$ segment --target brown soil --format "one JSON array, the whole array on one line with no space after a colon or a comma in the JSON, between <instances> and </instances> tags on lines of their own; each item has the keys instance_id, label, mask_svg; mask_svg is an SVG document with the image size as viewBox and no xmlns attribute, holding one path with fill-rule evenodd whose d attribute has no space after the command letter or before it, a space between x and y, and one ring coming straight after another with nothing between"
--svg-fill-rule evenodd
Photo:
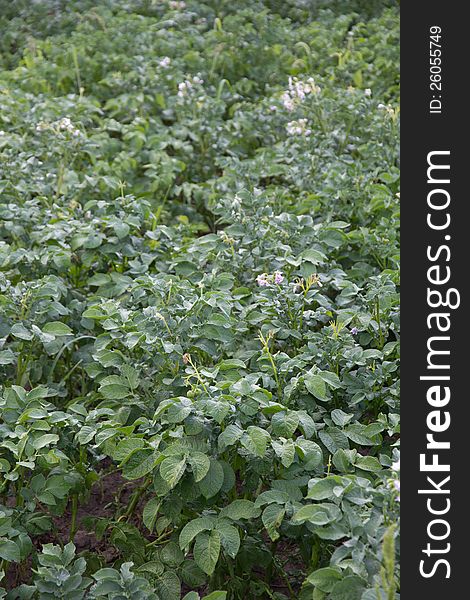
<instances>
[{"instance_id":1,"label":"brown soil","mask_svg":"<svg viewBox=\"0 0 470 600\"><path fill-rule=\"evenodd\" d=\"M88 552L98 555L104 564L111 565L119 556L119 551L109 543L106 534L99 540L93 530L86 527L84 521L88 518L115 518L118 507L121 515L128 505L131 496L134 490L142 484L141 480L131 481L125 480L120 473L115 471L111 461L104 461L100 473L100 479L93 486L87 501L79 505L77 517L77 529L74 539L77 553ZM296 595L304 578L305 566L295 543L286 540L278 543L276 554L277 559L283 565L283 569ZM62 516L53 518L53 531L34 538L33 542L39 551L45 543L66 544L70 538L71 514L70 503ZM30 583L32 574L30 563L19 566L11 564L6 576L6 586L8 591L23 583ZM284 579L276 574L270 585L272 591L283 593L287 598L291 597ZM141 499L135 510L135 516L130 522L142 530L140 516L146 499ZM252 572L255 577L265 581L265 572L255 567ZM237 481L237 486L242 494L242 483ZM183 585L183 593L191 591ZM270 545L268 538L265 542Z\"/></svg>"},{"instance_id":2,"label":"brown soil","mask_svg":"<svg viewBox=\"0 0 470 600\"><path fill-rule=\"evenodd\" d=\"M94 531L88 531L84 523L84 518L114 518L118 505L122 512L126 508L133 491L141 484L141 480L131 481L125 480L119 472L109 471L113 464L109 461L105 461L99 474L101 478L93 486L87 501L79 505L77 516L77 529L74 539L77 554L86 551L99 555L106 564L111 563L118 558L119 552L108 541L105 534L101 540L97 539ZM33 538L33 543L39 551L46 543L65 544L70 540L71 514L70 502L62 516L52 517L53 523L53 530L45 534ZM7 589L11 589L22 583L28 583L32 575L31 564L24 565L20 568L11 563L6 577Z\"/></svg>"}]
</instances>

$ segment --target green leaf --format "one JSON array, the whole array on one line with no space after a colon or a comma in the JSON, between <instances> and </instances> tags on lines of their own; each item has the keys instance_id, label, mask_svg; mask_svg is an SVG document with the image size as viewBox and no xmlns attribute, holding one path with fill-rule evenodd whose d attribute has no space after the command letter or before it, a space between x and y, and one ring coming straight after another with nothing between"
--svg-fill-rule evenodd
<instances>
[{"instance_id":1,"label":"green leaf","mask_svg":"<svg viewBox=\"0 0 470 600\"><path fill-rule=\"evenodd\" d=\"M295 444L291 439L285 440L285 438L282 442L272 441L272 446L276 454L281 460L282 465L287 468L291 466L294 461L295 455Z\"/></svg>"},{"instance_id":2,"label":"green leaf","mask_svg":"<svg viewBox=\"0 0 470 600\"><path fill-rule=\"evenodd\" d=\"M218 461L221 465L223 469L224 473L224 480L222 485L221 490L226 493L230 491L234 486L236 482L236 477L233 469L229 463L225 461Z\"/></svg>"},{"instance_id":3,"label":"green leaf","mask_svg":"<svg viewBox=\"0 0 470 600\"><path fill-rule=\"evenodd\" d=\"M175 600L176 598L180 598L181 592L181 586L180 581L177 575L172 571L166 571L155 581L155 591L157 592L159 600Z\"/></svg>"},{"instance_id":4,"label":"green leaf","mask_svg":"<svg viewBox=\"0 0 470 600\"><path fill-rule=\"evenodd\" d=\"M237 499L227 506L222 509L219 515L220 518L228 518L232 520L249 519L257 517L260 513L259 509L257 509L252 501L244 499Z\"/></svg>"},{"instance_id":5,"label":"green leaf","mask_svg":"<svg viewBox=\"0 0 470 600\"><path fill-rule=\"evenodd\" d=\"M15 361L15 355L12 350L9 347L8 349L0 351L0 365L6 365L13 364Z\"/></svg>"},{"instance_id":6,"label":"green leaf","mask_svg":"<svg viewBox=\"0 0 470 600\"><path fill-rule=\"evenodd\" d=\"M27 393L27 397L28 401L30 401L48 397L50 395L54 395L49 388L41 385L34 388Z\"/></svg>"},{"instance_id":7,"label":"green leaf","mask_svg":"<svg viewBox=\"0 0 470 600\"><path fill-rule=\"evenodd\" d=\"M66 324L59 321L51 322L46 323L42 329L43 332L49 334L56 336L63 336L73 334L73 330Z\"/></svg>"},{"instance_id":8,"label":"green leaf","mask_svg":"<svg viewBox=\"0 0 470 600\"><path fill-rule=\"evenodd\" d=\"M197 535L193 553L195 562L207 575L211 575L213 573L219 557L221 545L220 535L217 530L213 530L209 533L203 532Z\"/></svg>"},{"instance_id":9,"label":"green leaf","mask_svg":"<svg viewBox=\"0 0 470 600\"><path fill-rule=\"evenodd\" d=\"M158 516L158 512L161 504L161 500L156 497L150 500L145 506L143 510L143 523L151 533L155 526L156 521Z\"/></svg>"},{"instance_id":10,"label":"green leaf","mask_svg":"<svg viewBox=\"0 0 470 600\"><path fill-rule=\"evenodd\" d=\"M144 440L142 438L131 437L125 438L118 443L115 449L112 450L112 455L113 459L121 463L123 462L132 455L132 453L139 449L143 449L146 445Z\"/></svg>"},{"instance_id":11,"label":"green leaf","mask_svg":"<svg viewBox=\"0 0 470 600\"><path fill-rule=\"evenodd\" d=\"M311 466L315 467L321 464L323 460L323 453L320 447L317 443L310 440L301 439L297 438L295 445L298 453L301 456L302 460L306 462L308 466L313 465Z\"/></svg>"},{"instance_id":12,"label":"green leaf","mask_svg":"<svg viewBox=\"0 0 470 600\"><path fill-rule=\"evenodd\" d=\"M206 576L204 572L198 567L194 561L190 559L186 559L183 563L181 567L181 575L183 580L185 584L189 587L199 588L206 583Z\"/></svg>"},{"instance_id":13,"label":"green leaf","mask_svg":"<svg viewBox=\"0 0 470 600\"><path fill-rule=\"evenodd\" d=\"M243 430L239 427L230 423L226 428L218 437L218 443L219 451L222 452L228 447L236 443L240 439L243 434Z\"/></svg>"},{"instance_id":14,"label":"green leaf","mask_svg":"<svg viewBox=\"0 0 470 600\"><path fill-rule=\"evenodd\" d=\"M171 456L165 459L164 459L160 466L160 474L164 481L166 481L170 488L170 489L176 486L176 485L184 474L186 467L186 458L180 459L176 456Z\"/></svg>"},{"instance_id":15,"label":"green leaf","mask_svg":"<svg viewBox=\"0 0 470 600\"><path fill-rule=\"evenodd\" d=\"M325 382L318 374L314 374L305 377L304 381L307 389L313 396L322 401L330 400L327 395L327 390Z\"/></svg>"},{"instance_id":16,"label":"green leaf","mask_svg":"<svg viewBox=\"0 0 470 600\"><path fill-rule=\"evenodd\" d=\"M125 237L129 234L130 229L129 225L123 222L116 222L113 224L113 228L115 232L119 239L121 239Z\"/></svg>"},{"instance_id":17,"label":"green leaf","mask_svg":"<svg viewBox=\"0 0 470 600\"><path fill-rule=\"evenodd\" d=\"M340 409L334 409L331 413L331 417L334 423L339 426L343 427L349 423L354 417L354 414L348 414L343 411Z\"/></svg>"},{"instance_id":18,"label":"green leaf","mask_svg":"<svg viewBox=\"0 0 470 600\"><path fill-rule=\"evenodd\" d=\"M31 442L33 447L37 450L50 445L58 442L59 438L58 434L44 434L35 439Z\"/></svg>"},{"instance_id":19,"label":"green leaf","mask_svg":"<svg viewBox=\"0 0 470 600\"><path fill-rule=\"evenodd\" d=\"M164 565L159 561L149 561L136 568L137 572L148 573L154 576L161 576L164 571Z\"/></svg>"},{"instance_id":20,"label":"green leaf","mask_svg":"<svg viewBox=\"0 0 470 600\"><path fill-rule=\"evenodd\" d=\"M341 448L345 450L349 450L349 442L347 436L343 432L343 431L335 427L330 427L326 430L319 431L318 435L323 444L324 444L330 453L333 454L339 449Z\"/></svg>"},{"instance_id":21,"label":"green leaf","mask_svg":"<svg viewBox=\"0 0 470 600\"><path fill-rule=\"evenodd\" d=\"M333 490L338 487L342 487L342 481L341 477L337 476L328 476L327 478L321 479L312 485L309 489L307 496L308 499L317 500L321 500L333 497L334 495Z\"/></svg>"},{"instance_id":22,"label":"green leaf","mask_svg":"<svg viewBox=\"0 0 470 600\"><path fill-rule=\"evenodd\" d=\"M216 526L216 528L220 535L221 541L222 546L227 554L232 558L235 558L239 550L240 544L240 537L238 529L234 526L225 521L219 521Z\"/></svg>"},{"instance_id":23,"label":"green leaf","mask_svg":"<svg viewBox=\"0 0 470 600\"><path fill-rule=\"evenodd\" d=\"M171 542L166 542L161 551L160 555L161 559L166 565L170 567L175 568L179 567L184 560L184 556L181 550L176 542L170 541Z\"/></svg>"},{"instance_id":24,"label":"green leaf","mask_svg":"<svg viewBox=\"0 0 470 600\"><path fill-rule=\"evenodd\" d=\"M322 591L327 593L331 592L336 583L341 580L342 576L340 570L329 567L325 567L317 570L308 576L307 581L314 586Z\"/></svg>"},{"instance_id":25,"label":"green leaf","mask_svg":"<svg viewBox=\"0 0 470 600\"><path fill-rule=\"evenodd\" d=\"M298 414L292 411L287 412L283 411L277 413L273 415L271 422L272 426L272 433L277 436L282 437L289 438L293 435L299 424L300 418Z\"/></svg>"},{"instance_id":26,"label":"green leaf","mask_svg":"<svg viewBox=\"0 0 470 600\"><path fill-rule=\"evenodd\" d=\"M206 499L213 497L220 491L224 482L224 469L220 462L211 457L209 470L203 479L199 483L199 488L201 492Z\"/></svg>"},{"instance_id":27,"label":"green leaf","mask_svg":"<svg viewBox=\"0 0 470 600\"><path fill-rule=\"evenodd\" d=\"M166 421L169 423L181 423L191 414L192 410L192 405L185 405L181 403L176 403L169 406L166 413Z\"/></svg>"},{"instance_id":28,"label":"green leaf","mask_svg":"<svg viewBox=\"0 0 470 600\"><path fill-rule=\"evenodd\" d=\"M96 432L96 430L92 427L84 425L77 434L76 437L77 440L80 445L85 445L89 443L93 438Z\"/></svg>"},{"instance_id":29,"label":"green leaf","mask_svg":"<svg viewBox=\"0 0 470 600\"><path fill-rule=\"evenodd\" d=\"M241 368L244 369L246 368L246 364L241 360L237 359L228 359L220 362L218 365L220 371L223 371L231 369L237 369Z\"/></svg>"},{"instance_id":30,"label":"green leaf","mask_svg":"<svg viewBox=\"0 0 470 600\"><path fill-rule=\"evenodd\" d=\"M299 428L303 431L305 438L309 439L315 434L316 430L315 422L309 414L304 411L298 411L297 413L299 416Z\"/></svg>"},{"instance_id":31,"label":"green leaf","mask_svg":"<svg viewBox=\"0 0 470 600\"><path fill-rule=\"evenodd\" d=\"M307 521L315 525L323 526L341 518L341 510L334 504L323 503L321 504L312 504L306 505L299 509L292 517L292 521L297 523Z\"/></svg>"},{"instance_id":32,"label":"green leaf","mask_svg":"<svg viewBox=\"0 0 470 600\"><path fill-rule=\"evenodd\" d=\"M16 543L10 540L0 539L0 558L9 562L20 562L21 558L21 554L20 549Z\"/></svg>"},{"instance_id":33,"label":"green leaf","mask_svg":"<svg viewBox=\"0 0 470 600\"><path fill-rule=\"evenodd\" d=\"M330 600L361 600L362 595L365 588L365 582L360 578L354 575L349 575L341 581L335 584L331 591Z\"/></svg>"},{"instance_id":34,"label":"green leaf","mask_svg":"<svg viewBox=\"0 0 470 600\"><path fill-rule=\"evenodd\" d=\"M180 533L179 540L180 549L184 550L188 548L194 538L201 532L206 530L210 530L214 527L215 519L212 517L205 516L194 519L185 525Z\"/></svg>"},{"instance_id":35,"label":"green leaf","mask_svg":"<svg viewBox=\"0 0 470 600\"><path fill-rule=\"evenodd\" d=\"M47 479L45 487L45 491L51 493L54 497L62 499L66 497L68 493L71 486L64 478L62 475L53 475Z\"/></svg>"},{"instance_id":36,"label":"green leaf","mask_svg":"<svg viewBox=\"0 0 470 600\"><path fill-rule=\"evenodd\" d=\"M320 264L325 262L327 257L324 253L312 248L303 251L299 256L304 260L310 262L315 265Z\"/></svg>"},{"instance_id":37,"label":"green leaf","mask_svg":"<svg viewBox=\"0 0 470 600\"><path fill-rule=\"evenodd\" d=\"M131 392L129 388L128 382L123 378L118 376L113 375L103 379L100 383L99 391L104 398L112 400L118 400L123 399L129 396Z\"/></svg>"},{"instance_id":38,"label":"green leaf","mask_svg":"<svg viewBox=\"0 0 470 600\"><path fill-rule=\"evenodd\" d=\"M359 69L354 73L353 78L353 80L355 87L360 88L362 87L363 83L362 71Z\"/></svg>"},{"instance_id":39,"label":"green leaf","mask_svg":"<svg viewBox=\"0 0 470 600\"><path fill-rule=\"evenodd\" d=\"M356 467L366 471L374 472L378 472L382 470L382 466L377 458L372 456L362 456L358 455L354 463Z\"/></svg>"},{"instance_id":40,"label":"green leaf","mask_svg":"<svg viewBox=\"0 0 470 600\"><path fill-rule=\"evenodd\" d=\"M125 380L127 385L133 390L137 388L139 383L139 372L135 368L128 364L124 364L121 368L122 375Z\"/></svg>"},{"instance_id":41,"label":"green leaf","mask_svg":"<svg viewBox=\"0 0 470 600\"><path fill-rule=\"evenodd\" d=\"M205 412L214 419L217 423L221 424L224 420L227 415L230 411L230 404L228 401L216 399L208 399L205 404Z\"/></svg>"},{"instance_id":42,"label":"green leaf","mask_svg":"<svg viewBox=\"0 0 470 600\"><path fill-rule=\"evenodd\" d=\"M265 456L268 441L270 438L269 433L259 427L255 426L249 426L246 433L243 436L241 440L242 445L253 454L261 458Z\"/></svg>"},{"instance_id":43,"label":"green leaf","mask_svg":"<svg viewBox=\"0 0 470 600\"><path fill-rule=\"evenodd\" d=\"M264 510L262 514L262 521L272 541L276 541L280 536L279 532L277 530L280 526L284 517L285 513L285 507L281 505L272 503L268 505Z\"/></svg>"},{"instance_id":44,"label":"green leaf","mask_svg":"<svg viewBox=\"0 0 470 600\"><path fill-rule=\"evenodd\" d=\"M334 389L341 387L341 383L337 374L333 372L329 371L319 371L318 375L331 387Z\"/></svg>"},{"instance_id":45,"label":"green leaf","mask_svg":"<svg viewBox=\"0 0 470 600\"><path fill-rule=\"evenodd\" d=\"M263 492L258 496L255 502L255 507L260 507L266 504L276 503L284 505L289 501L289 494L284 491L274 489Z\"/></svg>"},{"instance_id":46,"label":"green leaf","mask_svg":"<svg viewBox=\"0 0 470 600\"><path fill-rule=\"evenodd\" d=\"M11 335L17 338L24 340L31 340L33 337L33 333L28 330L25 326L20 323L17 323L12 326L10 331Z\"/></svg>"},{"instance_id":47,"label":"green leaf","mask_svg":"<svg viewBox=\"0 0 470 600\"><path fill-rule=\"evenodd\" d=\"M350 440L359 445L368 446L374 445L374 441L364 432L366 428L358 423L355 423L348 426L344 431L344 432Z\"/></svg>"},{"instance_id":48,"label":"green leaf","mask_svg":"<svg viewBox=\"0 0 470 600\"><path fill-rule=\"evenodd\" d=\"M156 465L158 458L158 454L154 451L149 449L147 450L138 450L132 454L124 465L122 473L124 478L131 480L142 478L153 470Z\"/></svg>"},{"instance_id":49,"label":"green leaf","mask_svg":"<svg viewBox=\"0 0 470 600\"><path fill-rule=\"evenodd\" d=\"M193 475L196 482L200 482L204 478L205 478L209 471L211 466L211 462L208 456L201 452L193 452L188 459L188 462L192 468Z\"/></svg>"},{"instance_id":50,"label":"green leaf","mask_svg":"<svg viewBox=\"0 0 470 600\"><path fill-rule=\"evenodd\" d=\"M350 455L351 452L357 453L357 450L351 451L346 451L343 449L339 449L334 453L332 461L337 470L343 473L348 473L351 469L352 461Z\"/></svg>"}]
</instances>

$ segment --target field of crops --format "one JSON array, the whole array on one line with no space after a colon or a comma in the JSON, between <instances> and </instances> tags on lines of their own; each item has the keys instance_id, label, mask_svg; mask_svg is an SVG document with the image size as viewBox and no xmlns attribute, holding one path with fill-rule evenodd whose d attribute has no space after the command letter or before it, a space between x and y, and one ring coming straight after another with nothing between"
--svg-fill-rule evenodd
<instances>
[{"instance_id":1,"label":"field of crops","mask_svg":"<svg viewBox=\"0 0 470 600\"><path fill-rule=\"evenodd\" d=\"M0 0L0 599L255 600L393 600L399 597L399 237L399 37L398 2L391 0Z\"/></svg>"}]
</instances>

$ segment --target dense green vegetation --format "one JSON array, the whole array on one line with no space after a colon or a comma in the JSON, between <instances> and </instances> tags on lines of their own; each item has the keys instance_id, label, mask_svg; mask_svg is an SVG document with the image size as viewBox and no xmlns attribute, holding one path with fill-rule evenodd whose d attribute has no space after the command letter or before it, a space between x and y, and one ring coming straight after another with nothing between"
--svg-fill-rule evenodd
<instances>
[{"instance_id":1,"label":"dense green vegetation","mask_svg":"<svg viewBox=\"0 0 470 600\"><path fill-rule=\"evenodd\" d=\"M391 600L398 598L399 438L399 334L398 5L393 1L328 0L70 0L0 1L0 599L208 599Z\"/></svg>"}]
</instances>

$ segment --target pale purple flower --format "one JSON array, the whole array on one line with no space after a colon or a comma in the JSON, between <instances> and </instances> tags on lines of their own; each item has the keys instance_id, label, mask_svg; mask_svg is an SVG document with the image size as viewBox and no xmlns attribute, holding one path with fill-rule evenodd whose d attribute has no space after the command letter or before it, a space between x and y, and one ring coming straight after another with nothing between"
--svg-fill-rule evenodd
<instances>
[{"instance_id":1,"label":"pale purple flower","mask_svg":"<svg viewBox=\"0 0 470 600\"><path fill-rule=\"evenodd\" d=\"M197 75L178 84L178 91L177 95L180 97L184 97L188 95L194 88L194 86L199 86L203 84L204 80Z\"/></svg>"},{"instance_id":2,"label":"pale purple flower","mask_svg":"<svg viewBox=\"0 0 470 600\"><path fill-rule=\"evenodd\" d=\"M287 134L291 136L305 136L307 137L311 135L311 129L307 125L307 118L300 118L302 119L295 120L288 123L286 127Z\"/></svg>"},{"instance_id":3,"label":"pale purple flower","mask_svg":"<svg viewBox=\"0 0 470 600\"><path fill-rule=\"evenodd\" d=\"M396 460L398 461L392 463L391 469L394 477L388 481L389 485L392 490L397 493L396 501L400 502L400 459Z\"/></svg>"},{"instance_id":4,"label":"pale purple flower","mask_svg":"<svg viewBox=\"0 0 470 600\"><path fill-rule=\"evenodd\" d=\"M186 4L184 1L170 0L168 4L169 8L173 10L181 10L185 8L186 8Z\"/></svg>"},{"instance_id":5,"label":"pale purple flower","mask_svg":"<svg viewBox=\"0 0 470 600\"><path fill-rule=\"evenodd\" d=\"M180 97L184 97L192 87L192 85L191 81L187 80L186 81L180 82L178 85L178 91L177 95Z\"/></svg>"},{"instance_id":6,"label":"pale purple flower","mask_svg":"<svg viewBox=\"0 0 470 600\"><path fill-rule=\"evenodd\" d=\"M393 481L393 487L394 489L398 494L397 498L396 498L399 503L400 501L400 479L399 481L398 479Z\"/></svg>"},{"instance_id":7,"label":"pale purple flower","mask_svg":"<svg viewBox=\"0 0 470 600\"><path fill-rule=\"evenodd\" d=\"M357 327L353 327L351 330L351 334L355 336L356 335L358 334L358 329Z\"/></svg>"},{"instance_id":8,"label":"pale purple flower","mask_svg":"<svg viewBox=\"0 0 470 600\"><path fill-rule=\"evenodd\" d=\"M168 56L164 57L158 62L159 66L163 68L167 68L170 66L171 60Z\"/></svg>"},{"instance_id":9,"label":"pale purple flower","mask_svg":"<svg viewBox=\"0 0 470 600\"><path fill-rule=\"evenodd\" d=\"M60 131L66 131L72 135L76 137L81 135L80 130L76 128L72 122L69 117L62 117L62 118L52 123L40 122L36 125L36 131L41 132L47 130L53 130L56 134Z\"/></svg>"},{"instance_id":10,"label":"pale purple flower","mask_svg":"<svg viewBox=\"0 0 470 600\"><path fill-rule=\"evenodd\" d=\"M273 284L279 285L284 281L284 277L280 271L276 271L272 274L263 273L257 276L256 280L259 286L263 287L267 287Z\"/></svg>"},{"instance_id":11,"label":"pale purple flower","mask_svg":"<svg viewBox=\"0 0 470 600\"><path fill-rule=\"evenodd\" d=\"M306 81L302 81L295 77L290 77L288 87L289 89L284 92L281 97L282 104L287 111L291 112L295 109L297 105L301 104L309 94L317 94L320 92L320 88L315 83L314 79L311 77Z\"/></svg>"},{"instance_id":12,"label":"pale purple flower","mask_svg":"<svg viewBox=\"0 0 470 600\"><path fill-rule=\"evenodd\" d=\"M294 110L295 106L294 100L290 96L289 92L285 92L282 96L281 99L284 106L290 113Z\"/></svg>"}]
</instances>

